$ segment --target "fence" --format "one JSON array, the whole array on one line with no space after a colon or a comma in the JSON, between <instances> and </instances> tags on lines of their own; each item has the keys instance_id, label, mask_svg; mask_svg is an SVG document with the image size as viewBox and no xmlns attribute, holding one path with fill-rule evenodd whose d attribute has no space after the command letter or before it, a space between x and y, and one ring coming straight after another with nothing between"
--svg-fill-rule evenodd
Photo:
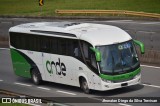
<instances>
[{"instance_id":1,"label":"fence","mask_svg":"<svg viewBox=\"0 0 160 106\"><path fill-rule=\"evenodd\" d=\"M120 10L55 10L55 13L60 14L97 14L102 15L103 14L118 15L127 15L136 16L147 17L156 18L160 19L160 14L154 13L139 12L132 11Z\"/></svg>"}]
</instances>

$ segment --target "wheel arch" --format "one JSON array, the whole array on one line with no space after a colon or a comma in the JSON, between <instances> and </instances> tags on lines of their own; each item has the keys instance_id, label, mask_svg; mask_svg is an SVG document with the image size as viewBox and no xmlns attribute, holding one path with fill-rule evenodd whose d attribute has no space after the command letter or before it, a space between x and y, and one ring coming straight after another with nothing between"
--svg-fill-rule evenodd
<instances>
[{"instance_id":1,"label":"wheel arch","mask_svg":"<svg viewBox=\"0 0 160 106\"><path fill-rule=\"evenodd\" d=\"M32 71L37 71L38 73L39 74L40 74L42 80L43 80L42 77L42 76L37 66L33 65L33 67L32 65L30 69L30 73L32 76Z\"/></svg>"},{"instance_id":2,"label":"wheel arch","mask_svg":"<svg viewBox=\"0 0 160 106\"><path fill-rule=\"evenodd\" d=\"M88 79L84 74L80 74L78 78L79 80L79 88L81 83L81 82L83 78L87 81L88 85L89 85L90 85ZM89 86L89 87L90 87L91 86Z\"/></svg>"}]
</instances>

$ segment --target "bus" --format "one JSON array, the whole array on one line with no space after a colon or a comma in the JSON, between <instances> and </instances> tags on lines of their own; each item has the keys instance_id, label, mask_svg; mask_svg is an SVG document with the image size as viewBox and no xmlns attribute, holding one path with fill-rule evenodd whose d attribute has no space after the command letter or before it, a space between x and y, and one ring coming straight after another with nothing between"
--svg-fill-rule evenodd
<instances>
[{"instance_id":1,"label":"bus","mask_svg":"<svg viewBox=\"0 0 160 106\"><path fill-rule=\"evenodd\" d=\"M99 24L87 23L61 22L35 22L33 23L28 23L15 26L9 29L10 41L10 51L13 67L15 74L22 77L31 78L34 84L38 85L43 81L47 81L79 87L86 93L90 93L91 90L105 91L114 89L119 88L140 84L141 80L141 75L140 62L137 54L136 45L140 48L139 50L142 55L145 51L144 48L144 44L137 40L133 40L129 34L123 30L115 26Z\"/></svg>"}]
</instances>

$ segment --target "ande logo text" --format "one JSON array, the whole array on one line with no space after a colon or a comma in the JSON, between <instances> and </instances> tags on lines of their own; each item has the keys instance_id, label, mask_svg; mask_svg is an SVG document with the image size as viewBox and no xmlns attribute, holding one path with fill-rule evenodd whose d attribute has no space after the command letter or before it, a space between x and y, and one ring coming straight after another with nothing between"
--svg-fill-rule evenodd
<instances>
[{"instance_id":1,"label":"ande logo text","mask_svg":"<svg viewBox=\"0 0 160 106\"><path fill-rule=\"evenodd\" d=\"M51 61L50 63L50 61L46 61L46 67L47 71L51 74L53 74L54 69L55 70L57 75L61 75L66 76L66 67L64 63L60 61L60 58L58 58L58 62Z\"/></svg>"}]
</instances>

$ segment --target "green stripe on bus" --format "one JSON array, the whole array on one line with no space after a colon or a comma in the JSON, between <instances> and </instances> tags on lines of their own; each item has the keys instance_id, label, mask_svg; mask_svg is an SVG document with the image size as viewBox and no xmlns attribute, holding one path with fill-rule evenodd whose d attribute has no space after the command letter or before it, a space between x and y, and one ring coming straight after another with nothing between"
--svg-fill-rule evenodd
<instances>
[{"instance_id":1,"label":"green stripe on bus","mask_svg":"<svg viewBox=\"0 0 160 106\"><path fill-rule=\"evenodd\" d=\"M135 76L139 73L140 73L141 69L139 68L134 71L129 73L118 75L108 75L100 74L100 77L104 79L113 81L120 80L127 79L131 78Z\"/></svg>"},{"instance_id":2,"label":"green stripe on bus","mask_svg":"<svg viewBox=\"0 0 160 106\"><path fill-rule=\"evenodd\" d=\"M25 58L25 57L22 56L18 51L14 49L10 49L13 66L13 69L16 75L24 77L31 78L31 76L30 72L31 66L27 61Z\"/></svg>"}]
</instances>

